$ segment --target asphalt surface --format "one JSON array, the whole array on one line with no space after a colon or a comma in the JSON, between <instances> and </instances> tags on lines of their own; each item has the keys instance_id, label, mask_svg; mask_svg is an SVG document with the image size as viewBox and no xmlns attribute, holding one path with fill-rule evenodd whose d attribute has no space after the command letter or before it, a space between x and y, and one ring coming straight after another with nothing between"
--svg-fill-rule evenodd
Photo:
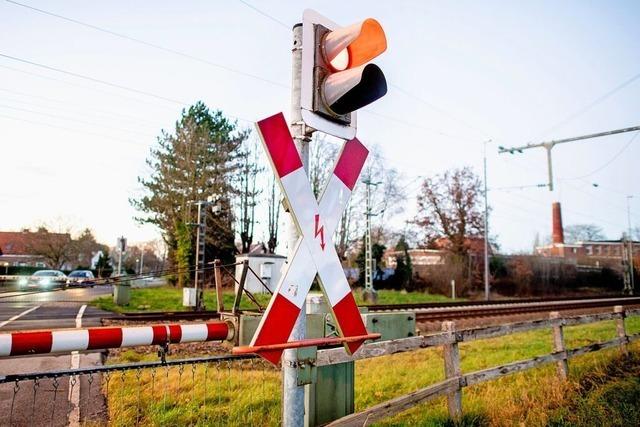
<instances>
[{"instance_id":1,"label":"asphalt surface","mask_svg":"<svg viewBox=\"0 0 640 427\"><path fill-rule=\"evenodd\" d=\"M17 426L55 426L78 425L86 423L99 425L104 424L106 407L100 388L101 380L97 374L91 381L86 375L73 383L69 377L63 377L56 381L49 379L41 379L36 384L32 381L22 381L18 384L0 384L0 426L8 425ZM97 286L93 288L76 288L43 292L20 292L5 288L0 291L0 333L24 330L52 329L99 326L101 317L112 314L88 305L91 300L101 295L112 295L112 286ZM0 375L51 371L102 365L101 352L90 352L73 355L68 354L51 356L0 358ZM83 306L82 316L78 317Z\"/></svg>"},{"instance_id":2,"label":"asphalt surface","mask_svg":"<svg viewBox=\"0 0 640 427\"><path fill-rule=\"evenodd\" d=\"M93 288L80 288L42 292L0 292L0 332L33 329L47 329L70 328L76 327L76 317L81 306L87 304L96 297L111 294L112 286L97 286ZM82 326L99 326L101 317L110 314L87 305L82 318Z\"/></svg>"}]
</instances>

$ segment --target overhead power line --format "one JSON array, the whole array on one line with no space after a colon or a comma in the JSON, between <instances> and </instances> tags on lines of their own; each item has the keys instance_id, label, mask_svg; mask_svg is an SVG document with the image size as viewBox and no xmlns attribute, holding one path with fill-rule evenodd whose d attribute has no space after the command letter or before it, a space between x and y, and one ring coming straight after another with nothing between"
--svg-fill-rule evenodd
<instances>
[{"instance_id":1,"label":"overhead power line","mask_svg":"<svg viewBox=\"0 0 640 427\"><path fill-rule=\"evenodd\" d=\"M240 70L193 55L134 37L92 24L12 0L4 0L8 3L75 24L149 47L196 61L234 73L265 82L282 88L289 89L289 85ZM407 126L421 129L451 138L463 139L457 136L433 129L392 116L371 111L365 109L364 112ZM441 109L416 96L396 85L389 84L399 91L429 106L439 112L459 121L466 126L472 128L472 126ZM262 10L243 0L239 0L241 3L286 29L291 29L287 24ZM127 90L131 89L120 85L70 72L65 72L71 75L122 89ZM185 102L179 101L148 93L134 89L135 92L155 97L185 106ZM46 66L45 68L61 72L65 71ZM253 122L239 117L233 117L244 121Z\"/></svg>"},{"instance_id":2,"label":"overhead power line","mask_svg":"<svg viewBox=\"0 0 640 427\"><path fill-rule=\"evenodd\" d=\"M140 117L128 115L107 110L95 108L93 105L80 104L76 103L72 103L58 99L38 95L31 93L22 92L0 87L0 91L15 95L22 97L26 97L44 101L48 103L53 103L66 106L62 108L68 111L74 111L79 110L85 112L88 110L105 115L112 116L119 119L124 119L133 122L137 126L143 127L143 123L150 126L156 126L156 123ZM27 104L23 100L13 100ZM41 106L37 104L30 104L32 105ZM76 107L74 108L67 108L69 107ZM58 109L61 107L55 107Z\"/></svg>"},{"instance_id":3,"label":"overhead power line","mask_svg":"<svg viewBox=\"0 0 640 427\"><path fill-rule=\"evenodd\" d=\"M13 110L23 112L41 115L53 118L65 120L94 127L99 127L129 134L133 133L152 139L154 138L154 136L146 133L134 130L128 129L124 129L107 125L99 124L101 123L90 122L71 117L28 109L1 104L0 103L0 108L4 108Z\"/></svg>"},{"instance_id":4,"label":"overhead power line","mask_svg":"<svg viewBox=\"0 0 640 427\"><path fill-rule=\"evenodd\" d=\"M587 112L600 103L604 101L640 78L640 73L638 73L607 92L588 104L584 107L571 114L564 119L552 126L541 132L539 135L540 136L547 134L552 131L557 129L572 121L581 115Z\"/></svg>"},{"instance_id":5,"label":"overhead power line","mask_svg":"<svg viewBox=\"0 0 640 427\"><path fill-rule=\"evenodd\" d=\"M389 86L406 96L417 101L442 114L462 124L466 127L481 133L485 136L489 136L485 132L472 125L441 108L419 97L396 84L389 82ZM419 128L448 137L459 138L459 137L448 134L447 133L432 129L401 119L364 109L364 112L382 117L406 125ZM244 0L237 0L251 9L286 29L290 30L291 26L289 26L285 23L272 15L258 8Z\"/></svg>"},{"instance_id":6,"label":"overhead power line","mask_svg":"<svg viewBox=\"0 0 640 427\"><path fill-rule=\"evenodd\" d=\"M1 53L0 52L0 57L11 60L23 63L64 74L96 83L112 87L126 91L139 94L177 104L183 106L187 106L186 102L170 98L119 84L73 72L54 67L28 60Z\"/></svg>"},{"instance_id":7,"label":"overhead power line","mask_svg":"<svg viewBox=\"0 0 640 427\"><path fill-rule=\"evenodd\" d=\"M552 153L552 149L557 145L571 142L608 136L640 130L640 125L631 127L607 131L591 134L555 140L537 143L530 143L526 145L517 147L507 147L499 146L499 153L509 153L513 154L517 152L521 153L525 150L535 148L543 148L546 150L548 167L548 187L550 191L553 191Z\"/></svg>"},{"instance_id":8,"label":"overhead power line","mask_svg":"<svg viewBox=\"0 0 640 427\"><path fill-rule=\"evenodd\" d=\"M88 89L92 91L117 97L123 99L140 103L145 105L164 108L167 109L174 109L166 104L151 102L145 99L125 95L119 92L110 92L94 86L87 86L74 82L53 77L8 66L0 64L0 68L9 70L38 78L56 82L86 90Z\"/></svg>"},{"instance_id":9,"label":"overhead power line","mask_svg":"<svg viewBox=\"0 0 640 427\"><path fill-rule=\"evenodd\" d=\"M42 64L14 57L0 53L0 57L2 57L46 69L70 75L74 77L94 82L97 82L110 87L115 87L119 89L143 95L168 101L179 106L184 107L188 106L187 102L175 100L143 91L118 84L64 70L59 69ZM80 87L87 89L86 87L62 80L57 79L47 76L38 75L38 74L1 65L0 67L50 80L57 81L67 84ZM256 120L251 120L235 115L225 113L226 116L231 118L250 123L254 123ZM142 102L141 100L133 98L123 97L126 99L132 99L136 101ZM113 93L113 95L120 96L122 97L122 95ZM95 88L90 88L93 90L99 90ZM159 106L162 104L152 104Z\"/></svg>"},{"instance_id":10,"label":"overhead power line","mask_svg":"<svg viewBox=\"0 0 640 427\"><path fill-rule=\"evenodd\" d=\"M246 1L242 0L237 0L239 1L256 12L269 19L278 24L286 29L291 29L291 26L276 18L274 16L267 13L262 10L259 9L254 6Z\"/></svg>"},{"instance_id":11,"label":"overhead power line","mask_svg":"<svg viewBox=\"0 0 640 427\"><path fill-rule=\"evenodd\" d=\"M118 141L123 143L149 147L149 144L143 144L137 141L115 137L109 135L71 128L51 124L39 121L32 120L0 114L0 118L23 122L62 130L70 132L88 135L101 138L107 140Z\"/></svg>"},{"instance_id":12,"label":"overhead power line","mask_svg":"<svg viewBox=\"0 0 640 427\"><path fill-rule=\"evenodd\" d=\"M584 175L573 178L565 178L568 179L583 179L593 175L601 171L606 168L628 149L638 136L640 132L636 132L624 146L613 156L609 160L599 167L592 171Z\"/></svg>"},{"instance_id":13,"label":"overhead power line","mask_svg":"<svg viewBox=\"0 0 640 427\"><path fill-rule=\"evenodd\" d=\"M288 85L275 81L247 72L218 63L181 51L163 46L108 29L72 18L38 8L11 0L4 0L9 3L32 10L33 11L60 19L69 22L111 35L136 43L162 51L177 55L186 58L233 73L254 79L277 86L285 88L289 87Z\"/></svg>"}]
</instances>

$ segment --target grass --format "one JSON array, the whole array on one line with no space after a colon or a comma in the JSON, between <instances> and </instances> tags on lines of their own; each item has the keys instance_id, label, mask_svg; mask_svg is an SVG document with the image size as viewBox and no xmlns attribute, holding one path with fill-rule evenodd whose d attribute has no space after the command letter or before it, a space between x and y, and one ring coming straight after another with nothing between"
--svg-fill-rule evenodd
<instances>
[{"instance_id":1,"label":"grass","mask_svg":"<svg viewBox=\"0 0 640 427\"><path fill-rule=\"evenodd\" d=\"M182 289L167 286L152 288L137 288L131 289L131 295L130 304L123 306L116 306L111 296L103 296L94 300L92 304L101 309L118 313L127 312L152 311L183 311L187 309L182 304ZM444 302L452 300L444 296L417 292L410 293L388 290L380 290L378 293L379 299L378 303L383 304L428 302ZM209 309L215 309L216 305L215 294L214 290L206 290L204 296L205 306ZM235 297L231 290L225 290L223 294L225 307L231 307ZM268 294L261 293L254 295L263 308L268 304L270 298ZM241 301L241 308L248 309L257 307L244 295ZM358 304L363 304L360 290L355 290L354 295Z\"/></svg>"},{"instance_id":2,"label":"grass","mask_svg":"<svg viewBox=\"0 0 640 427\"><path fill-rule=\"evenodd\" d=\"M451 298L437 294L431 294L424 292L411 292L391 290L377 290L378 300L377 304L403 304L418 303L441 302L452 302ZM354 290L354 295L357 305L368 305L362 299L362 292L359 290ZM463 301L466 299L459 298L455 301Z\"/></svg>"},{"instance_id":3,"label":"grass","mask_svg":"<svg viewBox=\"0 0 640 427\"><path fill-rule=\"evenodd\" d=\"M639 395L640 391L640 343L635 343L629 358L619 358L617 349L601 351L570 359L570 380L562 383L555 374L555 366L549 365L467 388L463 392L463 406L464 416L459 425L479 426L490 425L564 426L569 425L640 425ZM261 361L244 361L231 364L191 367L164 369L158 369L154 377L149 371L140 374L140 380L132 371L123 377L118 373L110 380L109 405L110 423L114 425L132 425L138 421L142 425L280 425L280 372ZM441 348L432 348L411 352L356 361L355 405L357 411L444 380ZM551 352L551 331L547 329L460 344L462 371L469 372ZM439 426L454 425L448 417L445 397L418 406L377 424L385 426ZM564 328L567 349L613 338L616 330L612 321ZM109 363L139 360L143 356L128 350ZM627 318L627 327L630 334L640 332L640 317Z\"/></svg>"}]
</instances>

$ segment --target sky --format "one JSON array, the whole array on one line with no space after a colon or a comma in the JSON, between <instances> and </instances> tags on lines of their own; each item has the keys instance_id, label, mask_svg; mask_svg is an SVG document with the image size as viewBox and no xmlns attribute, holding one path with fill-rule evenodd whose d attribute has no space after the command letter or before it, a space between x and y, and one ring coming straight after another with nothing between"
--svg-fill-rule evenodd
<instances>
[{"instance_id":1,"label":"sky","mask_svg":"<svg viewBox=\"0 0 640 427\"><path fill-rule=\"evenodd\" d=\"M406 211L392 221L400 225L415 215L415 197L421 177L468 165L481 175L486 140L491 231L505 252L530 251L536 234L550 235L551 202L562 202L564 224L590 223L601 226L608 238L618 238L627 227L627 205L629 201L632 226L640 225L640 137L632 133L560 145L552 150L556 191L534 186L547 182L545 150L531 149L519 154L498 154L498 146L515 146L632 126L640 124L640 2L534 1L393 1L201 1L111 2L0 0L0 230L17 230L46 222L64 222L79 230L89 226L101 242L113 244L121 234L134 243L159 237L154 227L137 225L129 199L143 192L136 178L150 174L144 162L162 129L171 130L182 108L200 100L237 120L240 127L252 128L255 121L281 111L289 116L291 26L301 20L303 10L310 7L342 25L373 17L380 21L387 35L388 50L374 62L382 68L390 87L387 96L358 112L358 138L368 146L379 145L389 166L400 170L407 193Z\"/></svg>"}]
</instances>

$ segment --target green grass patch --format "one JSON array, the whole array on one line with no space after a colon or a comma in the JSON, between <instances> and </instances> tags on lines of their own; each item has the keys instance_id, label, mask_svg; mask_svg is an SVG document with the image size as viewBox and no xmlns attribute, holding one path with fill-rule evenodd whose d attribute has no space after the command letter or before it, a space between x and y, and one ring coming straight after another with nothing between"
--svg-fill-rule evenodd
<instances>
[{"instance_id":1,"label":"green grass patch","mask_svg":"<svg viewBox=\"0 0 640 427\"><path fill-rule=\"evenodd\" d=\"M181 288L177 288L166 286L165 287L145 288L139 288L131 289L131 296L129 304L123 306L119 306L114 303L112 296L102 296L92 301L93 305L100 309L118 313L148 311L184 311L189 308L182 306L182 298L183 292ZM217 305L215 297L215 293L212 289L204 292L204 302L207 309L214 311ZM226 307L232 307L235 297L232 291L231 290L223 292L223 300ZM262 307L266 307L271 296L267 294L256 294L255 296ZM241 300L240 307L244 309L257 308L245 295Z\"/></svg>"},{"instance_id":2,"label":"green grass patch","mask_svg":"<svg viewBox=\"0 0 640 427\"><path fill-rule=\"evenodd\" d=\"M114 302L112 296L101 296L91 303L99 309L118 313L148 311L184 311L188 309L182 305L182 288L166 287L142 288L134 288L130 290L131 294L130 303L124 306L117 306ZM444 296L418 292L411 293L389 290L381 290L378 292L379 298L378 304L418 303L427 302L446 302L451 300ZM205 307L211 310L216 308L215 290L207 289L204 294ZM232 290L224 290L223 295L225 308L231 308L235 297ZM261 293L254 295L262 307L267 307L270 298L269 294ZM241 300L241 309L257 309L245 294ZM363 304L360 290L353 290L357 304Z\"/></svg>"},{"instance_id":3,"label":"green grass patch","mask_svg":"<svg viewBox=\"0 0 640 427\"><path fill-rule=\"evenodd\" d=\"M617 349L595 352L569 360L570 377L568 382L559 381L553 364L465 388L463 392L463 407L464 417L458 425L473 426L616 425L638 425L640 382L640 342L629 346L632 356L622 359ZM176 368L158 368L154 375L147 369L138 376L133 372L112 375L108 394L110 425L182 425L280 425L281 372L260 361L243 361L216 365ZM356 361L355 406L357 411L433 384L444 379L442 351L439 347ZM524 333L460 344L462 369L464 373L534 357L551 351L552 334L549 328ZM445 397L418 406L376 424L385 426L454 426L448 416ZM616 332L612 321L564 328L567 347L572 348L612 338ZM154 357L128 350L109 363L128 362ZM640 317L627 318L627 328L631 334L640 330Z\"/></svg>"},{"instance_id":4,"label":"green grass patch","mask_svg":"<svg viewBox=\"0 0 640 427\"><path fill-rule=\"evenodd\" d=\"M404 304L419 303L442 302L449 302L453 301L452 299L443 295L435 294L431 294L424 292L411 292L391 290L377 290L378 300L377 304ZM353 291L355 299L358 305L365 305L370 304L364 302L362 298L362 294L361 290L355 290ZM464 301L464 298L457 298L456 301Z\"/></svg>"}]
</instances>

